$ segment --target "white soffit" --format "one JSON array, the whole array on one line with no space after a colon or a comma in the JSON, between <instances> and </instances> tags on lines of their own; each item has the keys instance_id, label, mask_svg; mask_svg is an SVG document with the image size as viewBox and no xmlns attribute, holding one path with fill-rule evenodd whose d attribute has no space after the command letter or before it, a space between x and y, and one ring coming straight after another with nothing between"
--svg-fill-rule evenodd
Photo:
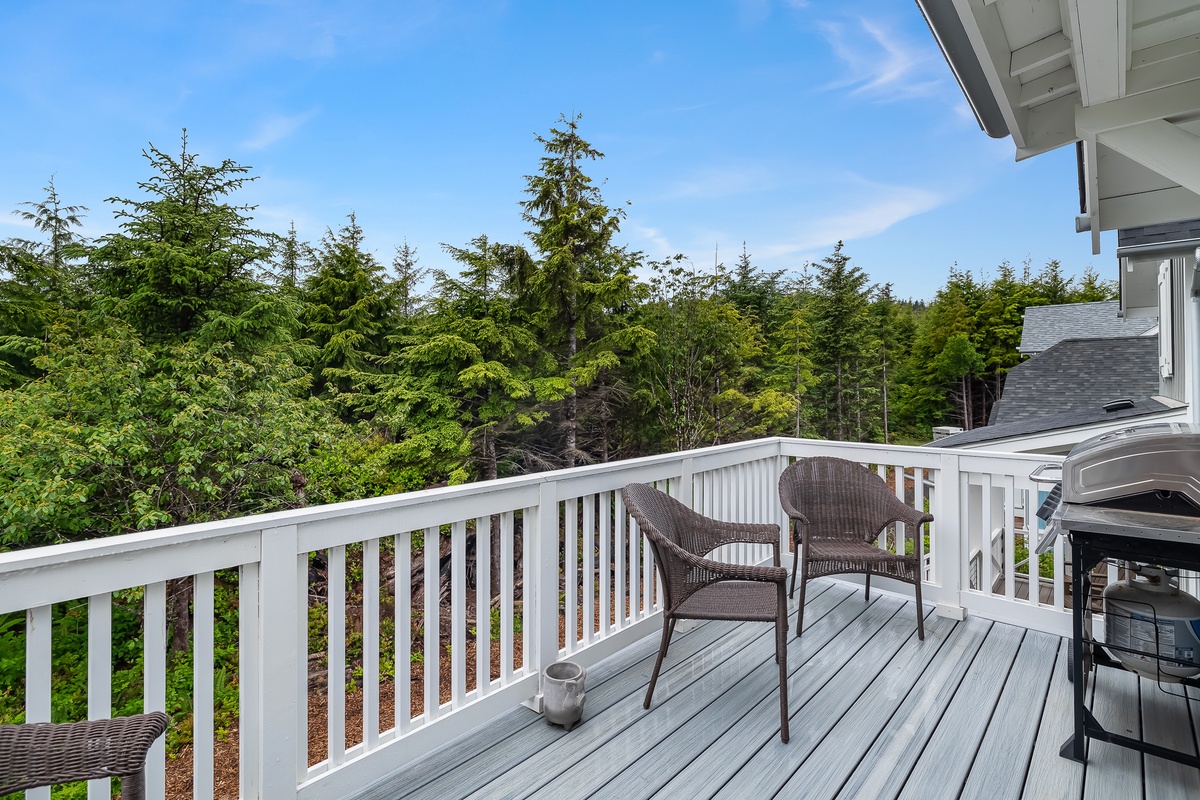
<instances>
[{"instance_id":1,"label":"white soffit","mask_svg":"<svg viewBox=\"0 0 1200 800\"><path fill-rule=\"evenodd\" d=\"M986 79L986 86L965 87L970 94L988 90L996 99L1020 160L1079 141L1083 144L1081 177L1085 208L1081 227L1091 230L1094 252L1099 252L1099 231L1200 217L1200 0L918 0L922 5L945 2L953 6Z\"/></svg>"}]
</instances>

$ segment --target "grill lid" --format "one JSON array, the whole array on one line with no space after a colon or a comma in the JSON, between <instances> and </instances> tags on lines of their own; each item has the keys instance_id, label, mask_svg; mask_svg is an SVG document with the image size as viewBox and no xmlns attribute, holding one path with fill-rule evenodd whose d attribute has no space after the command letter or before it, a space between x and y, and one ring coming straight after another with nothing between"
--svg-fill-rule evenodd
<instances>
[{"instance_id":1,"label":"grill lid","mask_svg":"<svg viewBox=\"0 0 1200 800\"><path fill-rule=\"evenodd\" d=\"M1150 497L1172 506L1180 500L1188 501L1193 507L1200 508L1200 426L1183 423L1159 423L1128 428L1094 437L1076 446L1063 462L1063 483L1062 502L1067 503L1102 504L1117 507L1148 501L1129 499Z\"/></svg>"}]
</instances>

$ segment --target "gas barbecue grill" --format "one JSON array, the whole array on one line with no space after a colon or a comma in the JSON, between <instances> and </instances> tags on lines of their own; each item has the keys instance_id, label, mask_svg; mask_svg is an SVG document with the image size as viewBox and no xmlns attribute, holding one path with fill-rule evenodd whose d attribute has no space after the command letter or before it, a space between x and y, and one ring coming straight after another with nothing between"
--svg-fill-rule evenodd
<instances>
[{"instance_id":1,"label":"gas barbecue grill","mask_svg":"<svg viewBox=\"0 0 1200 800\"><path fill-rule=\"evenodd\" d=\"M1104 649L1114 650L1110 642L1102 647L1091 639L1091 572L1100 561L1113 560L1142 565L1200 571L1200 426L1169 423L1134 427L1096 437L1077 445L1062 464L1062 479L1042 504L1037 515L1047 521L1047 529L1037 549L1038 554L1049 548L1057 535L1067 535L1075 578L1072 585L1073 614L1070 667L1074 698L1075 734L1061 747L1062 756L1081 762L1085 761L1085 737L1106 741L1200 768L1200 758L1106 731L1084 705L1085 685L1090 669L1101 666L1122 667L1130 662L1129 650L1112 658ZM1159 624L1151 608L1148 625L1157 640ZM1200 680L1171 677L1165 679L1200 686ZM1151 661L1159 662L1159 642L1153 641ZM1173 656L1165 659L1173 667L1180 665ZM1172 671L1159 668L1159 676Z\"/></svg>"}]
</instances>

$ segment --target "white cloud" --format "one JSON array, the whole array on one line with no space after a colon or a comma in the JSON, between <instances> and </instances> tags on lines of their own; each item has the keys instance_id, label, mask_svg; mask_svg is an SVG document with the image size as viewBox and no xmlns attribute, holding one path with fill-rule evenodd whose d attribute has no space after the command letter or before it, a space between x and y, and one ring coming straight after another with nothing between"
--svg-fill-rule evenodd
<instances>
[{"instance_id":1,"label":"white cloud","mask_svg":"<svg viewBox=\"0 0 1200 800\"><path fill-rule=\"evenodd\" d=\"M760 192L774 187L776 182L775 174L765 166L751 165L732 167L718 167L702 170L678 181L667 189L660 199L669 200L700 199L713 200L753 192Z\"/></svg>"},{"instance_id":2,"label":"white cloud","mask_svg":"<svg viewBox=\"0 0 1200 800\"><path fill-rule=\"evenodd\" d=\"M647 243L647 249L652 251L652 256L659 258L664 258L679 252L671 246L670 242L660 229L633 223L633 232L638 238Z\"/></svg>"},{"instance_id":3,"label":"white cloud","mask_svg":"<svg viewBox=\"0 0 1200 800\"><path fill-rule=\"evenodd\" d=\"M796 225L790 241L756 247L757 254L769 258L803 253L831 246L840 240L852 240L872 237L911 217L927 212L943 204L947 197L936 192L918 187L889 186L859 181L866 192L855 192L859 196L845 198L840 201L841 208L803 220Z\"/></svg>"},{"instance_id":4,"label":"white cloud","mask_svg":"<svg viewBox=\"0 0 1200 800\"><path fill-rule=\"evenodd\" d=\"M303 113L291 115L272 115L261 122L253 135L242 143L242 147L252 150L259 150L270 146L290 136L303 125L317 114L320 109L312 109Z\"/></svg>"},{"instance_id":5,"label":"white cloud","mask_svg":"<svg viewBox=\"0 0 1200 800\"><path fill-rule=\"evenodd\" d=\"M898 32L877 21L860 18L855 25L847 26L841 23L826 21L817 25L836 57L844 63L847 74L827 85L827 89L850 89L851 94L868 96L879 99L891 100L930 95L939 89L943 79L933 68L941 65L929 57L929 47L919 47L903 40Z\"/></svg>"}]
</instances>

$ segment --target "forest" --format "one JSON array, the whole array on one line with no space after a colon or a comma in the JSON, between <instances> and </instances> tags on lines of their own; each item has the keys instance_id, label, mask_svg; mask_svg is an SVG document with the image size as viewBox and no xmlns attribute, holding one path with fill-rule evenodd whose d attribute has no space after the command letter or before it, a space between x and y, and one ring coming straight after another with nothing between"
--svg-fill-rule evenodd
<instances>
[{"instance_id":1,"label":"forest","mask_svg":"<svg viewBox=\"0 0 1200 800\"><path fill-rule=\"evenodd\" d=\"M608 205L591 173L604 157L581 136L578 117L563 117L539 141L544 151L518 201L528 241L501 243L482 233L469 241L442 245L450 269L426 268L415 249L402 244L386 264L375 255L353 212L315 242L255 228L252 207L237 202L252 168L227 160L206 164L183 142L174 156L151 145L144 152L148 174L131 198L112 197L117 231L89 240L78 233L87 210L61 199L51 178L42 197L15 210L32 233L0 244L0 551L778 435L918 444L929 440L931 425L980 426L1018 356L1023 310L1030 305L1109 299L1115 287L1089 270L1076 282L1053 260L1039 268L998 264L987 278L956 266L931 301L895 298L887 281L873 279L839 243L826 257L788 272L758 269L747 245L731 264L698 265L683 255L656 261L621 244L622 205Z\"/></svg>"}]
</instances>

